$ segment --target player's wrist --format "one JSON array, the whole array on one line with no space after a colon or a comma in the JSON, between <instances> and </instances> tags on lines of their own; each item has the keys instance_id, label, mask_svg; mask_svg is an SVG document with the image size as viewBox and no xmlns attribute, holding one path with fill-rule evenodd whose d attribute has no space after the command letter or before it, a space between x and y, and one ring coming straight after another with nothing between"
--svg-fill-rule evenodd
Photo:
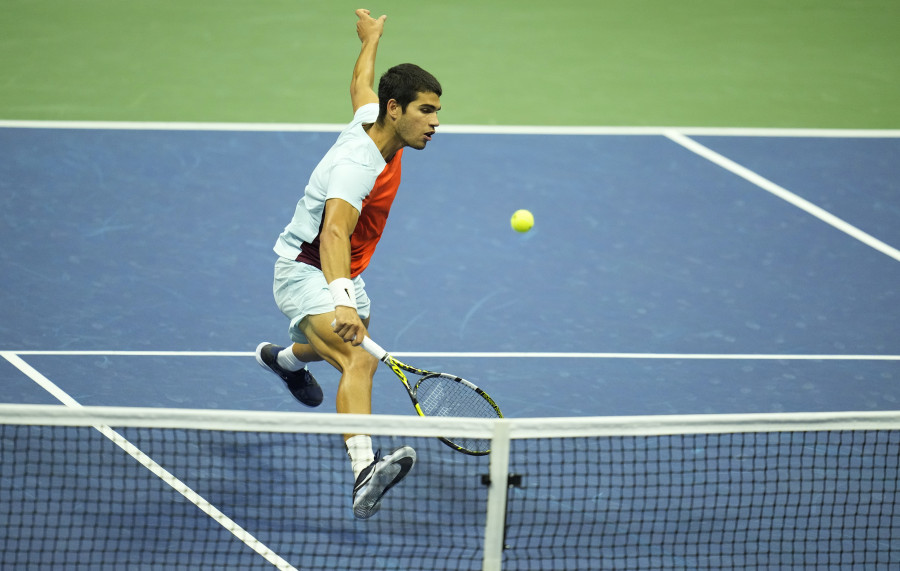
<instances>
[{"instance_id":1,"label":"player's wrist","mask_svg":"<svg viewBox=\"0 0 900 571\"><path fill-rule=\"evenodd\" d=\"M335 306L346 306L357 310L355 287L353 282L350 278L341 277L334 280L328 284L328 288L333 300Z\"/></svg>"}]
</instances>

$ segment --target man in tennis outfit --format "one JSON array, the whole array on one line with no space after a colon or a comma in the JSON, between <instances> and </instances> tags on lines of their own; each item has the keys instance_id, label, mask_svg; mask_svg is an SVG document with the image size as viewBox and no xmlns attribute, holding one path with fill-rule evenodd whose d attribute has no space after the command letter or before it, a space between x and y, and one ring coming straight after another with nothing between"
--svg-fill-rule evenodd
<instances>
[{"instance_id":1,"label":"man in tennis outfit","mask_svg":"<svg viewBox=\"0 0 900 571\"><path fill-rule=\"evenodd\" d=\"M291 345L285 348L264 341L256 349L258 363L283 379L294 397L307 406L316 407L324 400L321 388L306 368L306 362L325 360L341 373L335 405L338 413L371 414L372 380L379 362L359 346L369 326L370 303L361 274L367 266L383 230L401 179L401 159L405 146L423 150L439 124L441 85L431 74L412 64L401 64L390 69L381 77L377 95L373 89L375 59L386 16L374 20L367 9L357 10L357 32L362 45L351 79L351 100L355 116L313 172L291 220L277 240L273 250L277 253L273 291L278 307L290 320ZM407 445L380 459L373 449L369 435L344 435L354 474L353 509L356 518L368 518L378 511L384 494L407 474L416 461L415 451Z\"/></svg>"}]
</instances>

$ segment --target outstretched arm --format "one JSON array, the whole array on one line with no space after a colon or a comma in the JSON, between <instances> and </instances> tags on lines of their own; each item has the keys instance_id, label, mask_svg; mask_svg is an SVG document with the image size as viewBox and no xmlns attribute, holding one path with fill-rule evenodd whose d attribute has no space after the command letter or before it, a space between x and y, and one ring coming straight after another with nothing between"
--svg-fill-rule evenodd
<instances>
[{"instance_id":1,"label":"outstretched arm","mask_svg":"<svg viewBox=\"0 0 900 571\"><path fill-rule=\"evenodd\" d=\"M362 44L361 51L354 67L350 86L351 98L354 114L362 106L369 103L378 102L377 94L373 89L375 73L374 71L377 47L382 34L387 16L383 15L376 19L372 18L368 9L359 9L355 11L358 17L357 26L357 32Z\"/></svg>"}]
</instances>

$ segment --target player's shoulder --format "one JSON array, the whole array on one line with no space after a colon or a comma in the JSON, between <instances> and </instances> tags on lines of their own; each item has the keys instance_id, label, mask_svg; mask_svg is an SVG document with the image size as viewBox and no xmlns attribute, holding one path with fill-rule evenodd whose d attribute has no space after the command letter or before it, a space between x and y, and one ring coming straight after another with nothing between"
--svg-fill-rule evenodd
<instances>
[{"instance_id":1,"label":"player's shoulder","mask_svg":"<svg viewBox=\"0 0 900 571\"><path fill-rule=\"evenodd\" d=\"M354 116L354 121L347 126L341 133L332 150L336 163L348 161L371 167L383 168L384 162L378 150L366 131L365 126L370 123L374 123L378 115L378 103L362 106Z\"/></svg>"},{"instance_id":2,"label":"player's shoulder","mask_svg":"<svg viewBox=\"0 0 900 571\"><path fill-rule=\"evenodd\" d=\"M371 102L361 106L355 111L352 123L350 124L359 124L372 123L376 121L379 113L379 102Z\"/></svg>"},{"instance_id":3,"label":"player's shoulder","mask_svg":"<svg viewBox=\"0 0 900 571\"><path fill-rule=\"evenodd\" d=\"M368 136L365 130L365 126L373 123L377 120L379 108L377 103L373 103L362 106L358 109L354 115L353 119L342 131L339 137L339 141L352 141L356 139L361 139Z\"/></svg>"}]
</instances>

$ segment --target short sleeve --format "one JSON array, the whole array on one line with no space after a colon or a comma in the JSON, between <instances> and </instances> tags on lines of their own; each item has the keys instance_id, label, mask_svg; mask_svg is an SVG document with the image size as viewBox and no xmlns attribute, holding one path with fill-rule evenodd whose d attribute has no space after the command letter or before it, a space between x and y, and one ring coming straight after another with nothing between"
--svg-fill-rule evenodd
<instances>
[{"instance_id":1,"label":"short sleeve","mask_svg":"<svg viewBox=\"0 0 900 571\"><path fill-rule=\"evenodd\" d=\"M333 167L330 176L326 195L326 199L338 198L347 202L359 212L361 212L363 202L372 189L378 174L371 168L349 161L343 161Z\"/></svg>"},{"instance_id":2,"label":"short sleeve","mask_svg":"<svg viewBox=\"0 0 900 571\"><path fill-rule=\"evenodd\" d=\"M359 124L370 123L374 123L377 119L379 111L379 103L369 103L362 106L355 112L353 123Z\"/></svg>"}]
</instances>

